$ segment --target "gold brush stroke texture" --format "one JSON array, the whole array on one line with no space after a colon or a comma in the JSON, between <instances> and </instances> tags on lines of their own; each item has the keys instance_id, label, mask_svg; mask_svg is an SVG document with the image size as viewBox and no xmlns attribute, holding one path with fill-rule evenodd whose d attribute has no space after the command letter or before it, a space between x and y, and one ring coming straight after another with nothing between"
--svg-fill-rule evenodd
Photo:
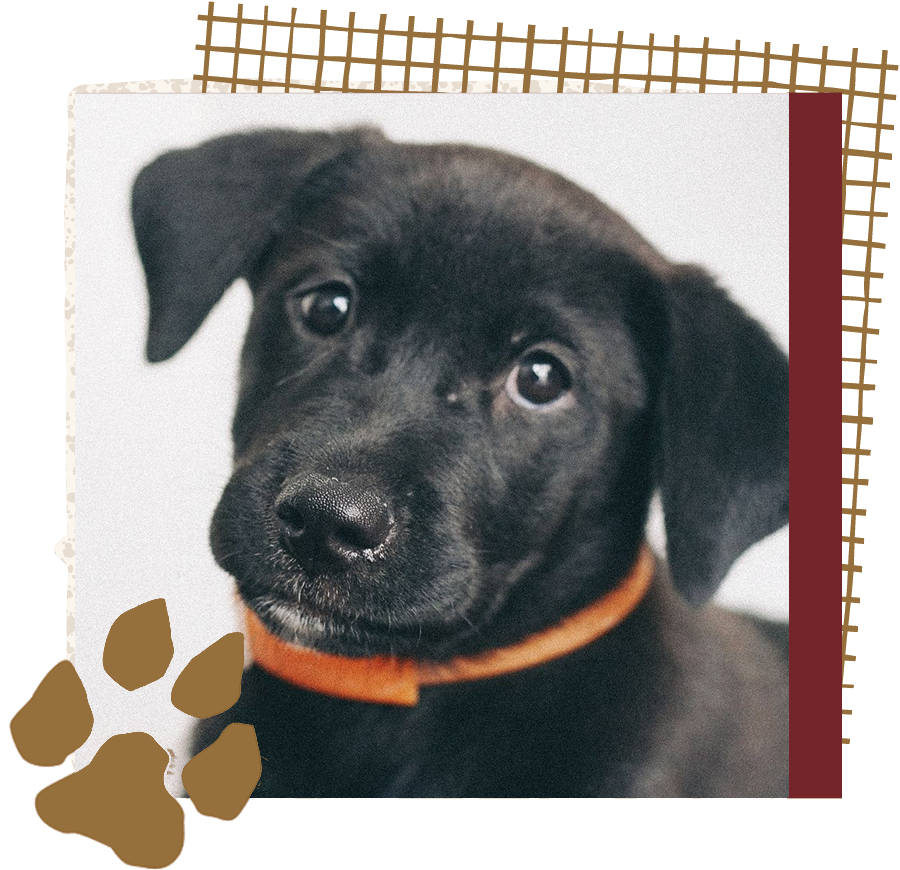
<instances>
[{"instance_id":1,"label":"gold brush stroke texture","mask_svg":"<svg viewBox=\"0 0 900 870\"><path fill-rule=\"evenodd\" d=\"M844 426L856 436L856 448L844 448L844 457L853 464L853 478L843 480L852 495L852 508L843 512L850 524L850 535L843 539L849 554L844 570L847 580L842 632L842 687L846 697L900 697L900 538L900 493L896 461L900 439L900 415L896 400L900 383L900 258L896 249L872 239L900 238L900 124L896 96L849 94L844 97L847 113L843 171L842 232L844 249L861 268L857 271L843 270L848 287L861 295L843 297L843 310L852 324L842 330L858 354L859 367L859 382L842 384L845 393L857 403L857 415L844 417ZM841 741L847 763L867 797L884 797L850 738L844 736ZM859 718L852 709L841 710L844 720Z\"/></svg>"}]
</instances>

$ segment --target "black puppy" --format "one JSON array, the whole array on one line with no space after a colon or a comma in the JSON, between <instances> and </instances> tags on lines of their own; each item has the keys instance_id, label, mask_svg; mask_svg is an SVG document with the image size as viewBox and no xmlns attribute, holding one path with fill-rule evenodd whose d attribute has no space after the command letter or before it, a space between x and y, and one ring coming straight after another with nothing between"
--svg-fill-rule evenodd
<instances>
[{"instance_id":1,"label":"black puppy","mask_svg":"<svg viewBox=\"0 0 900 870\"><path fill-rule=\"evenodd\" d=\"M742 550L788 521L788 363L767 335L699 270L669 263L617 215L572 182L512 155L461 145L394 144L372 129L331 133L270 130L230 136L164 155L140 172L133 191L133 218L150 294L149 360L165 360L182 348L232 281L244 276L255 294L234 425L235 469L212 522L212 545L219 564L232 574L269 653L279 638L308 654L325 687L306 690L266 659L245 672L241 699L231 711L200 725L194 751L207 746L231 720L254 724L264 762L258 796L779 796L787 792L787 653L745 618L703 605ZM456 681L424 680L417 700L377 702L329 691L329 673L370 662L377 683L384 662L463 673ZM640 558L648 504L655 489L662 492L671 573L661 564L643 595ZM572 615L582 631L597 607L615 610L610 627L544 656L549 629ZM494 667L510 650L538 657L505 671ZM488 674L466 679L465 668L486 660Z\"/></svg>"}]
</instances>

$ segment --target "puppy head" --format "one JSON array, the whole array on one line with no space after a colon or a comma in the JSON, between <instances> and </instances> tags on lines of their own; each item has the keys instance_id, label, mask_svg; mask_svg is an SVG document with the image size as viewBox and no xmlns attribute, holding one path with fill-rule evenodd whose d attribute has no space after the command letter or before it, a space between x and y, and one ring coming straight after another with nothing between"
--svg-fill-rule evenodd
<instances>
[{"instance_id":1,"label":"puppy head","mask_svg":"<svg viewBox=\"0 0 900 870\"><path fill-rule=\"evenodd\" d=\"M234 425L235 469L214 517L211 541L219 563L235 577L242 596L273 631L290 640L349 654L388 652L438 658L513 641L585 605L616 583L635 558L653 489L662 490L671 570L681 593L695 604L707 600L741 551L787 521L787 360L762 331L698 270L670 265L616 214L569 181L516 157L466 146L401 145L366 129L331 133L268 131L230 136L163 156L142 171L134 187L133 220L150 293L149 360L164 360L178 351L235 278L247 278L255 303L243 353L239 403Z\"/></svg>"}]
</instances>

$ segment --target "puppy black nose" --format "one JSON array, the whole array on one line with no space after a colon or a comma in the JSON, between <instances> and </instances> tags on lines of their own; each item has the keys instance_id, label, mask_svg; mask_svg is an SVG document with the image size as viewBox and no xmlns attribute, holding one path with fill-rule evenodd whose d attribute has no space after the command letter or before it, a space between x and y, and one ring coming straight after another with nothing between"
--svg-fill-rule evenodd
<instances>
[{"instance_id":1,"label":"puppy black nose","mask_svg":"<svg viewBox=\"0 0 900 870\"><path fill-rule=\"evenodd\" d=\"M282 535L286 545L299 559L310 560L322 555L329 555L345 562L375 549L385 542L392 526L391 512L385 497L374 488L357 482L345 481L314 474L289 482L283 489L276 500L275 511L282 528Z\"/></svg>"}]
</instances>

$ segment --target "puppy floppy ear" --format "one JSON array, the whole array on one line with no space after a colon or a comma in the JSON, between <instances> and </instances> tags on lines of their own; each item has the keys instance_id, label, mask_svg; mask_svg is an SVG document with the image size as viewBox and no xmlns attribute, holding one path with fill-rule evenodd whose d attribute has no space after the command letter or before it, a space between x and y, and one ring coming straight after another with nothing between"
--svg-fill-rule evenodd
<instances>
[{"instance_id":1,"label":"puppy floppy ear","mask_svg":"<svg viewBox=\"0 0 900 870\"><path fill-rule=\"evenodd\" d=\"M142 170L133 184L132 215L139 253L145 272L150 302L150 319L146 355L150 361L162 361L174 355L191 337L230 284L241 276L278 230L279 219L292 208L311 174L380 137L377 131L366 128L333 133L268 130L219 137L194 148L166 153Z\"/></svg>"},{"instance_id":2,"label":"puppy floppy ear","mask_svg":"<svg viewBox=\"0 0 900 870\"><path fill-rule=\"evenodd\" d=\"M752 544L788 522L788 359L757 322L750 318L699 269L680 267L669 285L670 347L661 400L661 484L669 562L676 587L687 600L697 605L706 601L714 592L735 559Z\"/></svg>"}]
</instances>

